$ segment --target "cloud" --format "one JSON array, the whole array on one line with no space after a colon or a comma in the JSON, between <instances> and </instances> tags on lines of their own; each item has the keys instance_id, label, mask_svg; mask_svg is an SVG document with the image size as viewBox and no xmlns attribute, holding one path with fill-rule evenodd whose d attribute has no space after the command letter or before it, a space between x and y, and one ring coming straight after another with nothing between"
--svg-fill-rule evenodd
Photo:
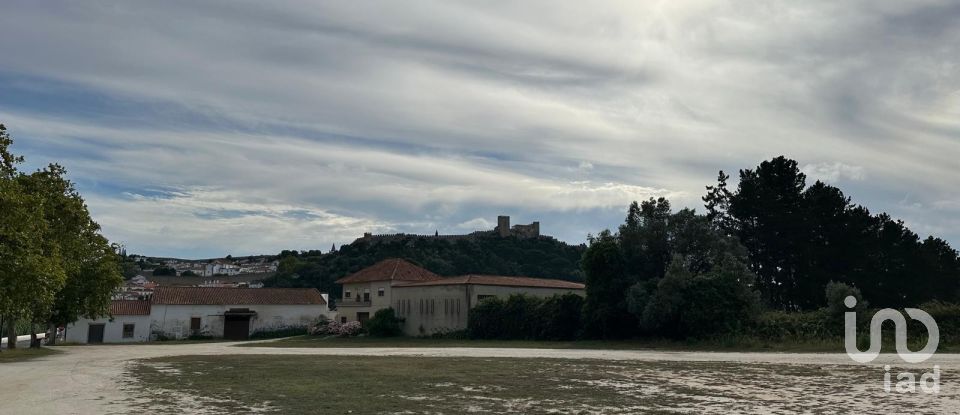
<instances>
[{"instance_id":1,"label":"cloud","mask_svg":"<svg viewBox=\"0 0 960 415\"><path fill-rule=\"evenodd\" d=\"M267 6L253 1L80 3L13 1L0 16L0 115L34 164L56 159L67 166L95 209L110 213L104 224L110 238L125 237L130 247L191 255L191 247L234 252L243 229L258 232L243 249L265 252L293 246L349 242L365 226L425 232L503 213L562 221L562 237L573 242L612 223L630 200L663 195L682 206L699 206L699 196L720 170L735 171L781 154L798 160L811 177L840 183L864 205L906 215L896 202L911 191L925 203L957 199L951 177L959 177L960 87L960 7L951 1L881 2L863 0L840 4L828 1L746 3L702 2L603 2L595 4L426 2L415 6L390 1L361 4L276 1ZM230 229L233 239L189 240L176 230L161 241L123 228L129 224L170 224L189 216L199 230ZM917 223L936 223L945 236L960 242L960 229L937 217L917 217ZM145 189L188 191L165 200L131 199ZM329 224L307 231L316 212ZM288 214L268 210L270 205L289 207ZM337 223L324 214L357 220Z\"/></svg>"},{"instance_id":2,"label":"cloud","mask_svg":"<svg viewBox=\"0 0 960 415\"><path fill-rule=\"evenodd\" d=\"M809 164L805 165L800 169L812 180L818 180L830 183L836 183L841 180L864 181L867 177L864 167L858 166L852 166L838 162L830 163Z\"/></svg>"}]
</instances>

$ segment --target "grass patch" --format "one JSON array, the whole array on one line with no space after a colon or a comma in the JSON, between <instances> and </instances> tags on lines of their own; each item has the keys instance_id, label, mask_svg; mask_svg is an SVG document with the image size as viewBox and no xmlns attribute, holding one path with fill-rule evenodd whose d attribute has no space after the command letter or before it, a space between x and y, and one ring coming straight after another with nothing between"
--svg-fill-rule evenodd
<instances>
[{"instance_id":1,"label":"grass patch","mask_svg":"<svg viewBox=\"0 0 960 415\"><path fill-rule=\"evenodd\" d=\"M372 347L467 347L490 348L529 348L574 349L636 350L695 351L765 351L788 352L843 352L842 340L830 341L778 343L716 340L708 341L678 341L657 339L643 340L605 341L597 340L563 341L490 340L439 339L431 338L398 337L390 338L358 337L348 338L309 336L297 336L270 342L241 344L242 347L322 347L331 348Z\"/></svg>"},{"instance_id":2,"label":"grass patch","mask_svg":"<svg viewBox=\"0 0 960 415\"><path fill-rule=\"evenodd\" d=\"M229 355L225 356L185 356L143 360L130 370L138 396L146 397L145 412L177 414L215 408L226 413L444 414L475 413L575 414L618 413L673 413L680 409L694 413L769 412L775 413L820 412L845 408L853 413L870 412L873 404L889 413L916 409L915 395L885 394L879 386L883 373L881 369L858 366L837 366L688 362L648 362L551 359L327 356ZM951 378L943 380L945 389L957 383Z\"/></svg>"},{"instance_id":3,"label":"grass patch","mask_svg":"<svg viewBox=\"0 0 960 415\"><path fill-rule=\"evenodd\" d=\"M19 348L12 350L4 348L0 354L0 364L4 363L19 362L60 353L59 351L54 350L47 348L32 349L30 348Z\"/></svg>"}]
</instances>

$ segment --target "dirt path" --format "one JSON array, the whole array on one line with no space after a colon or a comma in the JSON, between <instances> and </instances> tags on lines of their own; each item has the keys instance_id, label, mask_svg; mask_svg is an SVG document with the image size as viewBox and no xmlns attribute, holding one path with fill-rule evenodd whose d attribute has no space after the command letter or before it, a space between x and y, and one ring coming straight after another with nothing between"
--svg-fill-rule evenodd
<instances>
[{"instance_id":1,"label":"dirt path","mask_svg":"<svg viewBox=\"0 0 960 415\"><path fill-rule=\"evenodd\" d=\"M136 411L132 405L137 400L125 388L124 368L128 361L137 359L184 355L253 355L260 354L283 355L334 355L470 357L517 358L549 358L662 361L694 361L826 365L845 365L854 363L844 354L748 353L727 353L546 349L466 348L279 348L233 347L236 343L200 343L194 344L75 346L56 348L63 353L23 362L0 364L0 398L5 413L22 414L121 414ZM942 354L917 367L929 369L936 363L943 372L960 373L960 354ZM911 367L899 361L895 355L883 355L873 365L893 364L898 367Z\"/></svg>"}]
</instances>

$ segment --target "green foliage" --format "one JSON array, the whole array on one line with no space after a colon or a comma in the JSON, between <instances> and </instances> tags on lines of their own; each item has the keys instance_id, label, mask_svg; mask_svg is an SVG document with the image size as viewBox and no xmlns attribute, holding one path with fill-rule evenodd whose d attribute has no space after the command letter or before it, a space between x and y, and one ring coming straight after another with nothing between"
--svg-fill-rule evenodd
<instances>
[{"instance_id":1,"label":"green foliage","mask_svg":"<svg viewBox=\"0 0 960 415\"><path fill-rule=\"evenodd\" d=\"M174 268L170 267L159 267L153 270L153 275L156 276L174 276L176 275L176 271Z\"/></svg>"},{"instance_id":2,"label":"green foliage","mask_svg":"<svg viewBox=\"0 0 960 415\"><path fill-rule=\"evenodd\" d=\"M570 340L576 338L580 329L580 317L582 313L583 301L581 297L575 294L556 295L548 298L543 298L515 293L506 299L496 297L486 298L469 312L467 334L470 338L479 339L523 340Z\"/></svg>"},{"instance_id":3,"label":"green foliage","mask_svg":"<svg viewBox=\"0 0 960 415\"><path fill-rule=\"evenodd\" d=\"M837 316L841 316L846 312L851 310L845 305L845 299L849 296L853 296L857 301L854 309L858 311L862 311L868 306L864 300L860 290L845 283L831 281L825 286L826 307L828 312L832 315Z\"/></svg>"},{"instance_id":4,"label":"green foliage","mask_svg":"<svg viewBox=\"0 0 960 415\"><path fill-rule=\"evenodd\" d=\"M723 233L707 218L687 209L673 213L667 200L660 198L631 204L625 221L616 235L605 232L593 240L582 262L587 278L587 295L584 319L584 335L595 338L630 337L642 334L685 338L710 336L719 333L737 333L752 322L759 310L758 296L749 285L756 279L747 267L747 252L736 239Z\"/></svg>"},{"instance_id":5,"label":"green foliage","mask_svg":"<svg viewBox=\"0 0 960 415\"><path fill-rule=\"evenodd\" d=\"M74 321L80 316L95 317L105 313L108 308L112 291L122 283L117 253L105 238L99 234L100 228L91 218L83 200L70 181L66 179L66 170L61 166L53 164L29 174L19 172L15 166L23 159L9 153L10 138L0 125L0 209L3 213L0 217L0 314L10 318L25 319L35 324L64 324Z\"/></svg>"},{"instance_id":6,"label":"green foliage","mask_svg":"<svg viewBox=\"0 0 960 415\"><path fill-rule=\"evenodd\" d=\"M642 316L641 322L646 332L676 338L704 338L720 334L741 334L753 324L761 310L759 296L743 282L744 277L753 277L743 263L732 261L721 264L709 273L703 274L694 274L689 270L681 257L676 257L664 278L660 280L645 307Z\"/></svg>"},{"instance_id":7,"label":"green foliage","mask_svg":"<svg viewBox=\"0 0 960 415\"><path fill-rule=\"evenodd\" d=\"M835 281L859 288L874 305L882 307L905 307L931 300L956 300L960 286L960 256L945 241L932 237L922 240L901 222L885 214L873 215L863 206L855 205L837 188L818 181L808 187L797 162L781 156L762 163L754 169L741 170L739 185L735 192L726 191L726 175L721 172L717 186L708 187L708 194L703 198L711 220L727 233L736 235L749 252L751 268L757 276L756 285L770 306L789 311L817 309L826 305L822 292L829 281Z\"/></svg>"},{"instance_id":8,"label":"green foliage","mask_svg":"<svg viewBox=\"0 0 960 415\"><path fill-rule=\"evenodd\" d=\"M573 340L577 338L581 329L581 319L583 312L584 299L579 295L570 293L562 295L557 295L545 298L536 311L537 330L534 337L538 340Z\"/></svg>"},{"instance_id":9,"label":"green foliage","mask_svg":"<svg viewBox=\"0 0 960 415\"><path fill-rule=\"evenodd\" d=\"M334 299L340 296L342 287L333 283L338 279L384 259L395 257L404 258L438 274L447 276L473 274L511 275L583 281L583 275L579 267L580 258L584 250L583 246L572 246L547 237L526 239L491 236L478 236L471 240L448 240L429 237L408 236L388 241L359 241L341 247L335 252L308 251L304 252L288 251L281 252L278 272L274 277L265 281L266 286L283 287L312 287L331 294Z\"/></svg>"},{"instance_id":10,"label":"green foliage","mask_svg":"<svg viewBox=\"0 0 960 415\"><path fill-rule=\"evenodd\" d=\"M190 270L186 270L180 275L183 276L196 276L198 275L194 272Z\"/></svg>"},{"instance_id":11,"label":"green foliage","mask_svg":"<svg viewBox=\"0 0 960 415\"><path fill-rule=\"evenodd\" d=\"M586 296L583 319L585 336L592 338L623 338L632 336L635 332L637 323L635 317L629 313L625 294L635 280L626 274L623 254L618 238L605 231L595 238L591 238L591 243L583 257L582 264L586 279Z\"/></svg>"},{"instance_id":12,"label":"green foliage","mask_svg":"<svg viewBox=\"0 0 960 415\"><path fill-rule=\"evenodd\" d=\"M394 337L402 334L402 324L404 320L397 317L395 311L391 308L385 308L377 311L372 318L367 321L365 327L369 335L375 337Z\"/></svg>"}]
</instances>

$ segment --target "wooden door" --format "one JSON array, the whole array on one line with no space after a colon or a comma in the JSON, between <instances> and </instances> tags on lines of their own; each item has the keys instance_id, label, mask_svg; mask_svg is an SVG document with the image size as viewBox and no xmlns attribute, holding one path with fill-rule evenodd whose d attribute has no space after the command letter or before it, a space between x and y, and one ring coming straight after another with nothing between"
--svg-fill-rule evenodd
<instances>
[{"instance_id":1,"label":"wooden door","mask_svg":"<svg viewBox=\"0 0 960 415\"><path fill-rule=\"evenodd\" d=\"M90 324L88 327L88 338L87 343L94 344L104 343L104 338L105 324Z\"/></svg>"}]
</instances>

